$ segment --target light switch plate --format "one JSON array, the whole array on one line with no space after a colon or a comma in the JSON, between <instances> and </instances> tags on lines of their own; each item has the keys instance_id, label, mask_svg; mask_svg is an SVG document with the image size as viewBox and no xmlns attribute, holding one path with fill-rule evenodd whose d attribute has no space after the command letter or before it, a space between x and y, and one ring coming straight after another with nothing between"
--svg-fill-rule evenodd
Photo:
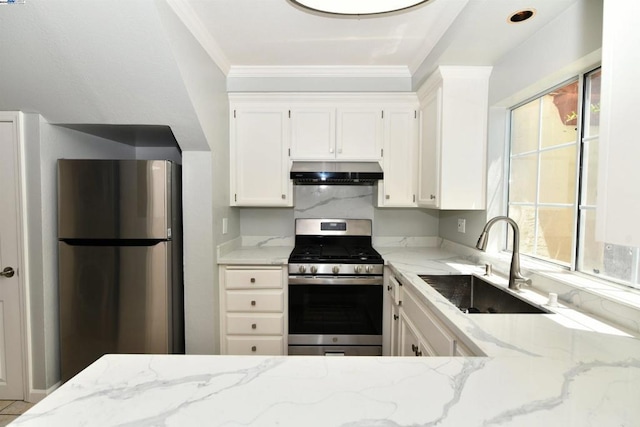
<instances>
[{"instance_id":1,"label":"light switch plate","mask_svg":"<svg viewBox=\"0 0 640 427\"><path fill-rule=\"evenodd\" d=\"M466 231L466 220L462 218L459 218L458 221L458 226L457 228L458 232L463 233L467 232Z\"/></svg>"}]
</instances>

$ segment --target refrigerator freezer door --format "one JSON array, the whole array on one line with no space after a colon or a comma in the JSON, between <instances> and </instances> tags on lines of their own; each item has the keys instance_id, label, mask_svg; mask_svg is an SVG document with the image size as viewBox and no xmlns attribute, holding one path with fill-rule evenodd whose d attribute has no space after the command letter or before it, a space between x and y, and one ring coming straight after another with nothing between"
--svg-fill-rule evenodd
<instances>
[{"instance_id":1,"label":"refrigerator freezer door","mask_svg":"<svg viewBox=\"0 0 640 427\"><path fill-rule=\"evenodd\" d=\"M173 165L166 161L112 160L83 160L61 159L58 163L58 239L170 239L169 230L171 226L171 170Z\"/></svg>"},{"instance_id":2,"label":"refrigerator freezer door","mask_svg":"<svg viewBox=\"0 0 640 427\"><path fill-rule=\"evenodd\" d=\"M111 353L172 353L175 348L180 346L173 334L178 333L180 325L172 325L172 310L182 308L172 299L171 269L169 261L171 257L171 242L161 242L151 246L75 246L59 241L59 267L60 283L59 292L61 368L62 380L66 381L104 354ZM178 321L182 316L173 316Z\"/></svg>"}]
</instances>

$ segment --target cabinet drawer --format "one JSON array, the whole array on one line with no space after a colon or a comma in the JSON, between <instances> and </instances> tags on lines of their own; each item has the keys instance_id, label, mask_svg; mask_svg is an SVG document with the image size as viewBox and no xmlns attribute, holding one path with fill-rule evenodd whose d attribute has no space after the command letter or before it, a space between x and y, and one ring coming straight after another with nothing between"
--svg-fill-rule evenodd
<instances>
[{"instance_id":1,"label":"cabinet drawer","mask_svg":"<svg viewBox=\"0 0 640 427\"><path fill-rule=\"evenodd\" d=\"M226 269L225 274L225 283L226 289L251 289L268 288L281 289L283 286L282 282L283 276L283 272L281 268L276 268L274 269Z\"/></svg>"},{"instance_id":2,"label":"cabinet drawer","mask_svg":"<svg viewBox=\"0 0 640 427\"><path fill-rule=\"evenodd\" d=\"M402 304L402 308L410 319L412 319L416 327L420 333L427 341L429 346L433 349L437 356L450 356L454 355L454 339L441 323L437 320L433 314L427 312L419 306L417 302L411 294L405 290Z\"/></svg>"},{"instance_id":3,"label":"cabinet drawer","mask_svg":"<svg viewBox=\"0 0 640 427\"><path fill-rule=\"evenodd\" d=\"M254 291L226 291L226 310L232 312L278 312L282 313L284 310L284 298L283 290L258 290Z\"/></svg>"},{"instance_id":4,"label":"cabinet drawer","mask_svg":"<svg viewBox=\"0 0 640 427\"><path fill-rule=\"evenodd\" d=\"M226 336L227 354L234 355L284 355L284 337L262 337Z\"/></svg>"},{"instance_id":5,"label":"cabinet drawer","mask_svg":"<svg viewBox=\"0 0 640 427\"><path fill-rule=\"evenodd\" d=\"M284 335L284 314L264 314L260 313L252 314L228 313L226 316L226 330L228 334L263 335Z\"/></svg>"}]
</instances>

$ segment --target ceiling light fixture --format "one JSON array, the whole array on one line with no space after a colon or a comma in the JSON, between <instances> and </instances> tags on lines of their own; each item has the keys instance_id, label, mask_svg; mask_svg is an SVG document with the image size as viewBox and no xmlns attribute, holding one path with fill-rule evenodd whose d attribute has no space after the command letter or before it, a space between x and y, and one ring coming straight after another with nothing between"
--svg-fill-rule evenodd
<instances>
[{"instance_id":1,"label":"ceiling light fixture","mask_svg":"<svg viewBox=\"0 0 640 427\"><path fill-rule=\"evenodd\" d=\"M427 2L430 0L288 0L293 3L309 10L328 14L339 15L353 15L353 16L382 14L407 9Z\"/></svg>"}]
</instances>

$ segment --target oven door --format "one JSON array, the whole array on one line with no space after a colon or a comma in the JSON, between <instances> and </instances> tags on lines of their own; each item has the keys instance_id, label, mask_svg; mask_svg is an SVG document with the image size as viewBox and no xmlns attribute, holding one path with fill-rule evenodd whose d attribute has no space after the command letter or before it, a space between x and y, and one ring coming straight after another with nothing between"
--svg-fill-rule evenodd
<instances>
[{"instance_id":1,"label":"oven door","mask_svg":"<svg viewBox=\"0 0 640 427\"><path fill-rule=\"evenodd\" d=\"M320 354L375 355L381 354L382 336L383 287L381 277L357 278L338 278L334 276L330 278L309 277L299 278L290 276L288 301L289 337L289 354Z\"/></svg>"}]
</instances>

